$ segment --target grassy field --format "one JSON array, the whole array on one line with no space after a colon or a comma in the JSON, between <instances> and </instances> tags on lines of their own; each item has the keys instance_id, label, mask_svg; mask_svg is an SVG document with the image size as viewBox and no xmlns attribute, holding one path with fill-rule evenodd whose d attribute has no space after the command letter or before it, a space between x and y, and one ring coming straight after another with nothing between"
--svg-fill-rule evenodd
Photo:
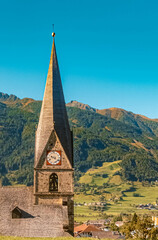
<instances>
[{"instance_id":1,"label":"grassy field","mask_svg":"<svg viewBox=\"0 0 158 240\"><path fill-rule=\"evenodd\" d=\"M79 182L81 183L85 183L89 184L94 183L98 185L99 186L103 184L104 183L106 183L110 180L108 179L112 180L111 179L116 172L120 170L120 168L119 163L122 161L114 161L116 162L104 163L102 167L99 167L95 169L90 169L81 177ZM107 175L107 177L97 176L98 174L100 175L105 174ZM119 180L119 185L122 181Z\"/></svg>"},{"instance_id":2,"label":"grassy field","mask_svg":"<svg viewBox=\"0 0 158 240\"><path fill-rule=\"evenodd\" d=\"M0 236L0 240L39 240L37 239L42 240L72 240L75 238L71 237L63 237L49 238L31 238L27 237L29 238L21 237L12 237L4 236ZM94 240L94 238L89 238L85 237L87 238L78 238L81 240L86 240L84 239L89 240ZM110 240L106 238L105 240Z\"/></svg>"},{"instance_id":3,"label":"grassy field","mask_svg":"<svg viewBox=\"0 0 158 240\"><path fill-rule=\"evenodd\" d=\"M91 169L84 174L80 179L80 183L85 183L91 186L96 184L98 188L104 184L104 183L108 183L108 187L105 187L104 190L100 190L100 194L91 194L90 190L85 193L75 193L75 202L77 203L86 204L94 202L99 202L101 195L105 197L107 203L106 210L102 213L99 211L95 211L84 205L82 206L75 206L75 220L81 222L91 219L102 218L104 212L109 215L118 215L121 213L126 213L131 214L135 212L139 214L143 214L145 213L149 214L153 214L153 212L158 214L158 210L137 209L136 205L149 203L154 204L156 203L156 198L158 198L158 186L149 186L151 185L143 186L140 182L126 183L122 181L120 176L116 174L120 169L119 163L122 161L119 161L111 163L104 163L102 167L99 167L95 169ZM119 199L118 201L113 201L112 198Z\"/></svg>"}]
</instances>

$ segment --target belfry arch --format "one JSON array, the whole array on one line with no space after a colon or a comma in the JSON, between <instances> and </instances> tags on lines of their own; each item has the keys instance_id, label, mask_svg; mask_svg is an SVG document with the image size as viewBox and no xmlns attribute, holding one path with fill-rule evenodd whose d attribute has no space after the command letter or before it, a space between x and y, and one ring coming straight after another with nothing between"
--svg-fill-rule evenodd
<instances>
[{"instance_id":1,"label":"belfry arch","mask_svg":"<svg viewBox=\"0 0 158 240\"><path fill-rule=\"evenodd\" d=\"M49 192L58 192L58 175L56 173L52 173L49 178Z\"/></svg>"}]
</instances>

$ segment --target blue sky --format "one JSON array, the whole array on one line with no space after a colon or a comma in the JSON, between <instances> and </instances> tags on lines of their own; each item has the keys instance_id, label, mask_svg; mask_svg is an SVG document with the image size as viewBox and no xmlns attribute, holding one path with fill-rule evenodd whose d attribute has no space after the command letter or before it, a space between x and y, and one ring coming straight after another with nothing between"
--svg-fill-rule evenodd
<instances>
[{"instance_id":1,"label":"blue sky","mask_svg":"<svg viewBox=\"0 0 158 240\"><path fill-rule=\"evenodd\" d=\"M28 97L36 99L42 99L48 69L52 40L51 34L52 30L52 23L55 24L56 37L55 38L58 58L65 96L66 102L73 100L79 101L100 109L104 108L117 107L121 108L153 118L158 118L158 19L157 15L158 9L158 1L134 0L64 0L6 0L0 2L0 91L10 94L14 94L21 98Z\"/></svg>"}]
</instances>

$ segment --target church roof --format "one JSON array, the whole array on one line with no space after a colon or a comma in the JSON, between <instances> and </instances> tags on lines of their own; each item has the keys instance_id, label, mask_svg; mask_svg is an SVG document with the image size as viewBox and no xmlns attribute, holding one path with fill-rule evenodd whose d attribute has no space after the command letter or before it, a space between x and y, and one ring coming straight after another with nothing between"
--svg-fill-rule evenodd
<instances>
[{"instance_id":1,"label":"church roof","mask_svg":"<svg viewBox=\"0 0 158 240\"><path fill-rule=\"evenodd\" d=\"M35 159L35 166L37 165L43 153L51 135L53 130L55 131L70 162L72 165L72 140L71 133L68 121L64 97L62 86L58 64L54 37L52 47L50 61L49 66L46 83L45 91L43 100L41 110L38 126L36 134Z\"/></svg>"}]
</instances>

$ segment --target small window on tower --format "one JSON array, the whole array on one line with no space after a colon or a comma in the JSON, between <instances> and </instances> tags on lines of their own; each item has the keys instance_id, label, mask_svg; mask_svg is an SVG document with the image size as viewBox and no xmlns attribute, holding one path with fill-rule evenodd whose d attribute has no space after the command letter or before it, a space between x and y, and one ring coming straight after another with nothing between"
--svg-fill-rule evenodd
<instances>
[{"instance_id":1,"label":"small window on tower","mask_svg":"<svg viewBox=\"0 0 158 240\"><path fill-rule=\"evenodd\" d=\"M68 206L67 201L63 201L63 206L67 206L67 204Z\"/></svg>"},{"instance_id":2,"label":"small window on tower","mask_svg":"<svg viewBox=\"0 0 158 240\"><path fill-rule=\"evenodd\" d=\"M50 175L49 182L49 191L52 192L57 192L58 190L58 178L57 174L54 173Z\"/></svg>"}]
</instances>

